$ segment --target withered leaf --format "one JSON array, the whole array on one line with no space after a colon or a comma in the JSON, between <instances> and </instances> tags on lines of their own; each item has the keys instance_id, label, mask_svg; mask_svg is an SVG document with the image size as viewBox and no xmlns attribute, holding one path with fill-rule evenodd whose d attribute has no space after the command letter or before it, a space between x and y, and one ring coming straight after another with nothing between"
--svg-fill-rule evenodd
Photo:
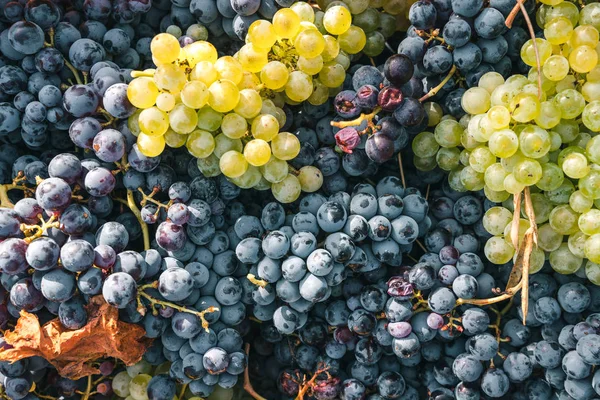
<instances>
[{"instance_id":1,"label":"withered leaf","mask_svg":"<svg viewBox=\"0 0 600 400\"><path fill-rule=\"evenodd\" d=\"M145 332L143 328L137 325L123 322L118 320L118 310L105 302L102 296L94 296L86 308L88 313L88 323L80 329L74 330L69 330L63 327L59 320L55 319L41 326L36 315L22 311L14 330L5 332L4 340L13 347L0 350L0 360L7 361L14 361L33 356L41 356L53 365L61 375L70 379L77 379L101 372L91 364L100 358L113 357L122 360L127 366L139 361L152 340L143 336Z\"/></svg>"}]
</instances>

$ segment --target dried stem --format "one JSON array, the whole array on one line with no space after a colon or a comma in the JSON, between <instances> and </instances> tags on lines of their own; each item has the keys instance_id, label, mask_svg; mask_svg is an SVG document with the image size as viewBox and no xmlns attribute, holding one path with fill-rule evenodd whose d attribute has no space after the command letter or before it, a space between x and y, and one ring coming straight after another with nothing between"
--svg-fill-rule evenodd
<instances>
[{"instance_id":1,"label":"dried stem","mask_svg":"<svg viewBox=\"0 0 600 400\"><path fill-rule=\"evenodd\" d=\"M400 171L401 179L403 187L404 188L406 189L406 185L404 173L403 169L403 165L401 152L398 152L398 162Z\"/></svg>"},{"instance_id":2,"label":"dried stem","mask_svg":"<svg viewBox=\"0 0 600 400\"><path fill-rule=\"evenodd\" d=\"M423 102L432 97L436 95L451 78L457 70L456 65L453 65L452 67L445 78L436 87L432 88L429 92L419 99L419 102Z\"/></svg>"},{"instance_id":3,"label":"dried stem","mask_svg":"<svg viewBox=\"0 0 600 400\"><path fill-rule=\"evenodd\" d=\"M253 388L253 387L250 381L249 372L249 370L248 361L246 367L244 373L244 382L243 387L244 389L250 396L256 400L267 400L267 399L258 394ZM247 356L247 359L249 360L250 347L250 343L246 343L245 348L245 352Z\"/></svg>"},{"instance_id":4,"label":"dried stem","mask_svg":"<svg viewBox=\"0 0 600 400\"><path fill-rule=\"evenodd\" d=\"M366 114L362 113L360 116L353 120L347 121L331 121L330 125L341 129L343 128L361 125L364 120L370 121L381 111L381 107L377 107L370 113Z\"/></svg>"}]
</instances>

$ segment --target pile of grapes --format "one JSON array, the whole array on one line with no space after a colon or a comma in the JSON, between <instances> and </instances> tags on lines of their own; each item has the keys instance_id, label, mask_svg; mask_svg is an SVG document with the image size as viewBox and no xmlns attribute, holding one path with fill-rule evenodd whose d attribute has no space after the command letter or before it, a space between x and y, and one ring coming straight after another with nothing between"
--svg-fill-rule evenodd
<instances>
[{"instance_id":1,"label":"pile of grapes","mask_svg":"<svg viewBox=\"0 0 600 400\"><path fill-rule=\"evenodd\" d=\"M477 400L482 399L591 400L600 398L600 160L600 3L557 0L320 0L313 2L286 0L0 0L0 397L12 400L244 400ZM96 325L98 303L119 317L106 323L137 329L144 337L134 362L119 357L137 349L102 350L93 360L67 359L71 347ZM54 357L23 347L37 345L26 318L37 318L44 333L61 341ZM72 365L85 364L86 375Z\"/></svg>"}]
</instances>

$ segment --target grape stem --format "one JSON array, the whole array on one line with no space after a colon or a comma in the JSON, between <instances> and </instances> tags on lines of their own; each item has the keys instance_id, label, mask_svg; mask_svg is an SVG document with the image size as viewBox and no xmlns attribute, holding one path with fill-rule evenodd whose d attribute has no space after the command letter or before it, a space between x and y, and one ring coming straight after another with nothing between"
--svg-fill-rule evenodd
<instances>
[{"instance_id":1,"label":"grape stem","mask_svg":"<svg viewBox=\"0 0 600 400\"><path fill-rule=\"evenodd\" d=\"M55 220L57 215L53 214L48 221L44 221L41 215L38 216L42 224L41 225L30 225L22 223L20 226L20 230L23 232L26 237L23 240L28 243L30 243L34 240L42 236L43 232L50 228L59 228L59 222Z\"/></svg>"},{"instance_id":2,"label":"grape stem","mask_svg":"<svg viewBox=\"0 0 600 400\"><path fill-rule=\"evenodd\" d=\"M250 396L256 400L267 400L267 399L258 394L254 389L250 381L249 372L249 362L247 361L246 367L244 371L244 381L243 388ZM245 352L248 360L249 360L250 344L246 342L245 347Z\"/></svg>"},{"instance_id":3,"label":"grape stem","mask_svg":"<svg viewBox=\"0 0 600 400\"><path fill-rule=\"evenodd\" d=\"M153 77L154 75L154 71L132 71L131 73L131 77L135 78L140 77Z\"/></svg>"},{"instance_id":4,"label":"grape stem","mask_svg":"<svg viewBox=\"0 0 600 400\"><path fill-rule=\"evenodd\" d=\"M330 125L341 129L343 128L362 125L360 124L366 120L370 122L381 110L381 107L376 107L372 112L367 114L363 113L360 116L353 120L345 121L330 121Z\"/></svg>"},{"instance_id":5,"label":"grape stem","mask_svg":"<svg viewBox=\"0 0 600 400\"><path fill-rule=\"evenodd\" d=\"M248 274L247 277L248 280L253 284L258 286L262 288L266 287L268 284L268 282L264 280L260 279L258 279L252 274Z\"/></svg>"},{"instance_id":6,"label":"grape stem","mask_svg":"<svg viewBox=\"0 0 600 400\"><path fill-rule=\"evenodd\" d=\"M83 82L81 79L77 70L70 62L65 59L64 62L65 65L73 74L78 85L79 84L83 84Z\"/></svg>"},{"instance_id":7,"label":"grape stem","mask_svg":"<svg viewBox=\"0 0 600 400\"><path fill-rule=\"evenodd\" d=\"M137 219L140 224L143 236L144 250L150 249L150 241L149 232L147 224L143 220L140 211L135 203L133 193L131 190L127 190L127 204L130 209Z\"/></svg>"},{"instance_id":8,"label":"grape stem","mask_svg":"<svg viewBox=\"0 0 600 400\"><path fill-rule=\"evenodd\" d=\"M398 152L398 161L400 172L402 184L404 189L406 189L406 185L404 173L403 169L403 165L401 152Z\"/></svg>"},{"instance_id":9,"label":"grape stem","mask_svg":"<svg viewBox=\"0 0 600 400\"><path fill-rule=\"evenodd\" d=\"M198 311L169 302L156 299L143 291L146 289L151 288L156 289L158 286L158 280L149 284L143 285L138 288L137 302L138 306L137 310L141 315L145 315L146 309L143 304L141 299L143 298L149 301L153 309L153 313L157 313L153 306L158 305L163 307L169 307L181 312L189 313L196 316L200 319L203 329L207 332L209 332L209 324L205 317L205 314L219 311L219 308L211 306L200 312Z\"/></svg>"},{"instance_id":10,"label":"grape stem","mask_svg":"<svg viewBox=\"0 0 600 400\"><path fill-rule=\"evenodd\" d=\"M304 400L304 396L307 394L308 390L312 388L318 376L322 373L326 373L329 368L329 366L325 366L327 367L320 368L316 370L310 380L306 381L306 379L304 376L304 381L301 385L299 392L295 400ZM330 376L329 373L328 376Z\"/></svg>"},{"instance_id":11,"label":"grape stem","mask_svg":"<svg viewBox=\"0 0 600 400\"><path fill-rule=\"evenodd\" d=\"M423 102L432 97L436 95L451 78L457 70L456 65L453 65L452 67L445 78L436 87L432 88L429 92L419 99L419 102Z\"/></svg>"}]
</instances>

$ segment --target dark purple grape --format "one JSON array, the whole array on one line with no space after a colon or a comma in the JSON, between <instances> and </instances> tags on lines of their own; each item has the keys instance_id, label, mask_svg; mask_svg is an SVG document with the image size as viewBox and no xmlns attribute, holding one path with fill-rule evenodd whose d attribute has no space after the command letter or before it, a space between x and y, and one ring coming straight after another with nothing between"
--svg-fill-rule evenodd
<instances>
[{"instance_id":1,"label":"dark purple grape","mask_svg":"<svg viewBox=\"0 0 600 400\"><path fill-rule=\"evenodd\" d=\"M378 105L385 111L392 112L398 108L403 101L403 95L399 88L391 87L385 87L379 92L378 97Z\"/></svg>"},{"instance_id":2,"label":"dark purple grape","mask_svg":"<svg viewBox=\"0 0 600 400\"><path fill-rule=\"evenodd\" d=\"M413 292L414 294L414 289L411 283L403 277L397 276L398 277L393 277L387 282L388 288L387 292L390 296L404 298L408 299L412 298Z\"/></svg>"},{"instance_id":3,"label":"dark purple grape","mask_svg":"<svg viewBox=\"0 0 600 400\"><path fill-rule=\"evenodd\" d=\"M102 167L98 167L88 172L85 177L84 184L86 190L90 195L98 197L101 196L106 196L112 192L116 184L116 180L112 172L107 169Z\"/></svg>"},{"instance_id":4,"label":"dark purple grape","mask_svg":"<svg viewBox=\"0 0 600 400\"><path fill-rule=\"evenodd\" d=\"M90 211L85 207L79 204L70 204L61 215L59 220L60 224L60 229L68 235L81 235L90 230L94 223Z\"/></svg>"},{"instance_id":5,"label":"dark purple grape","mask_svg":"<svg viewBox=\"0 0 600 400\"><path fill-rule=\"evenodd\" d=\"M378 132L368 137L366 142L365 151L368 157L373 161L378 163L382 163L392 158L395 149L394 147L394 143L388 136L381 133L382 132Z\"/></svg>"},{"instance_id":6,"label":"dark purple grape","mask_svg":"<svg viewBox=\"0 0 600 400\"><path fill-rule=\"evenodd\" d=\"M344 90L337 94L333 102L334 108L337 114L344 118L354 118L361 114L361 108L357 104L357 99L356 92L349 90Z\"/></svg>"},{"instance_id":7,"label":"dark purple grape","mask_svg":"<svg viewBox=\"0 0 600 400\"><path fill-rule=\"evenodd\" d=\"M435 24L437 16L437 11L435 7L431 1L420 0L413 4L410 8L408 17L411 23L416 29L421 30L427 30L433 28Z\"/></svg>"},{"instance_id":8,"label":"dark purple grape","mask_svg":"<svg viewBox=\"0 0 600 400\"><path fill-rule=\"evenodd\" d=\"M363 85L357 90L356 95L356 104L364 110L366 111L371 110L376 107L378 103L378 99L379 89L374 86L370 85Z\"/></svg>"},{"instance_id":9,"label":"dark purple grape","mask_svg":"<svg viewBox=\"0 0 600 400\"><path fill-rule=\"evenodd\" d=\"M67 112L77 118L88 116L94 114L100 104L100 98L96 92L91 86L78 84L69 87L64 93L63 98L63 107Z\"/></svg>"},{"instance_id":10,"label":"dark purple grape","mask_svg":"<svg viewBox=\"0 0 600 400\"><path fill-rule=\"evenodd\" d=\"M114 264L116 260L116 253L114 249L110 246L101 244L94 248L94 265L102 269L110 269Z\"/></svg>"},{"instance_id":11,"label":"dark purple grape","mask_svg":"<svg viewBox=\"0 0 600 400\"><path fill-rule=\"evenodd\" d=\"M75 155L68 153L63 153L55 156L48 165L48 173L50 177L62 179L69 184L74 184L80 178L82 171L82 166L80 160Z\"/></svg>"},{"instance_id":12,"label":"dark purple grape","mask_svg":"<svg viewBox=\"0 0 600 400\"><path fill-rule=\"evenodd\" d=\"M70 186L63 179L57 178L48 178L38 185L35 196L38 203L43 209L51 211L59 211L67 207L71 201L72 192Z\"/></svg>"},{"instance_id":13,"label":"dark purple grape","mask_svg":"<svg viewBox=\"0 0 600 400\"><path fill-rule=\"evenodd\" d=\"M95 136L93 140L93 149L97 157L101 160L107 162L115 162L120 160L123 156L125 152L125 141L123 135L118 131L114 129L104 129Z\"/></svg>"},{"instance_id":14,"label":"dark purple grape","mask_svg":"<svg viewBox=\"0 0 600 400\"><path fill-rule=\"evenodd\" d=\"M74 42L69 49L69 59L75 68L82 71L89 72L92 66L97 62L104 60L106 55L104 48L99 44L93 40L83 38L85 39L80 39Z\"/></svg>"},{"instance_id":15,"label":"dark purple grape","mask_svg":"<svg viewBox=\"0 0 600 400\"><path fill-rule=\"evenodd\" d=\"M94 137L103 129L100 123L97 119L90 117L85 117L74 120L69 129L69 136L74 144L79 147L87 149L92 149Z\"/></svg>"},{"instance_id":16,"label":"dark purple grape","mask_svg":"<svg viewBox=\"0 0 600 400\"><path fill-rule=\"evenodd\" d=\"M13 49L23 54L27 55L36 53L44 47L44 32L36 23L25 21L20 21L13 24L8 30L8 40Z\"/></svg>"},{"instance_id":17,"label":"dark purple grape","mask_svg":"<svg viewBox=\"0 0 600 400\"><path fill-rule=\"evenodd\" d=\"M170 222L162 222L158 227L156 233L156 240L158 245L162 248L168 251L176 251L181 249L185 244L187 237L185 230L182 226L174 224Z\"/></svg>"},{"instance_id":18,"label":"dark purple grape","mask_svg":"<svg viewBox=\"0 0 600 400\"><path fill-rule=\"evenodd\" d=\"M41 292L33 286L33 282L31 278L26 278L20 280L13 285L10 291L10 300L13 305L19 309L22 309L26 311L33 312L39 310L44 304L45 300Z\"/></svg>"},{"instance_id":19,"label":"dark purple grape","mask_svg":"<svg viewBox=\"0 0 600 400\"><path fill-rule=\"evenodd\" d=\"M58 7L52 0L30 0L26 2L24 9L24 14L25 20L35 23L45 30L49 28L57 25L60 20L60 12Z\"/></svg>"},{"instance_id":20,"label":"dark purple grape","mask_svg":"<svg viewBox=\"0 0 600 400\"><path fill-rule=\"evenodd\" d=\"M397 108L395 109L394 114L395 119L403 126L408 127L412 127L418 125L422 122L425 117L426 112L423 106L417 99L411 98L405 98Z\"/></svg>"},{"instance_id":21,"label":"dark purple grape","mask_svg":"<svg viewBox=\"0 0 600 400\"><path fill-rule=\"evenodd\" d=\"M181 203L177 203L170 206L168 210L167 215L171 222L177 225L182 225L188 222L190 216L188 208L185 204Z\"/></svg>"},{"instance_id":22,"label":"dark purple grape","mask_svg":"<svg viewBox=\"0 0 600 400\"><path fill-rule=\"evenodd\" d=\"M57 49L53 48L44 48L35 55L35 64L36 68L39 72L48 73L59 73L64 67L64 59L61 53Z\"/></svg>"},{"instance_id":23,"label":"dark purple grape","mask_svg":"<svg viewBox=\"0 0 600 400\"><path fill-rule=\"evenodd\" d=\"M409 57L403 54L395 54L387 59L384 65L384 74L387 80L391 82L394 85L398 87L405 84L413 77L414 69L413 63Z\"/></svg>"}]
</instances>

